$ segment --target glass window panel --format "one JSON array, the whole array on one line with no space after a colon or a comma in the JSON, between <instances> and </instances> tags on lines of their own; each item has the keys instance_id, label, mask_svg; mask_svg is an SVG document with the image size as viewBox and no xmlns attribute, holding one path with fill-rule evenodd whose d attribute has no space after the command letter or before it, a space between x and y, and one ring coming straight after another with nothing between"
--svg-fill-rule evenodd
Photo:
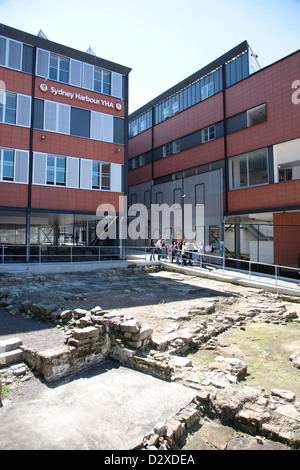
<instances>
[{"instance_id":1,"label":"glass window panel","mask_svg":"<svg viewBox=\"0 0 300 470\"><path fill-rule=\"evenodd\" d=\"M68 83L69 81L69 61L68 59L60 58L59 64L60 68L59 73L59 81L64 83Z\"/></svg>"},{"instance_id":2,"label":"glass window panel","mask_svg":"<svg viewBox=\"0 0 300 470\"><path fill-rule=\"evenodd\" d=\"M101 189L105 190L109 190L110 188L110 165L108 164L102 164L102 174Z\"/></svg>"},{"instance_id":3,"label":"glass window panel","mask_svg":"<svg viewBox=\"0 0 300 470\"><path fill-rule=\"evenodd\" d=\"M231 189L235 189L243 187L248 186L247 175L247 160L246 155L243 155L239 157L236 157L230 160L230 187Z\"/></svg>"},{"instance_id":4,"label":"glass window panel","mask_svg":"<svg viewBox=\"0 0 300 470\"><path fill-rule=\"evenodd\" d=\"M98 162L93 162L92 169L92 187L95 189L99 189L100 187L100 163Z\"/></svg>"},{"instance_id":5,"label":"glass window panel","mask_svg":"<svg viewBox=\"0 0 300 470\"><path fill-rule=\"evenodd\" d=\"M54 186L55 180L55 158L52 156L48 156L47 159L47 184L53 184Z\"/></svg>"},{"instance_id":6,"label":"glass window panel","mask_svg":"<svg viewBox=\"0 0 300 470\"><path fill-rule=\"evenodd\" d=\"M106 72L103 72L103 93L108 94L110 94L111 78L111 77L110 73Z\"/></svg>"},{"instance_id":7,"label":"glass window panel","mask_svg":"<svg viewBox=\"0 0 300 470\"><path fill-rule=\"evenodd\" d=\"M251 186L266 183L268 182L268 171L267 154L267 150L255 152L248 153L249 182L250 187Z\"/></svg>"},{"instance_id":8,"label":"glass window panel","mask_svg":"<svg viewBox=\"0 0 300 470\"><path fill-rule=\"evenodd\" d=\"M5 122L8 123L15 124L16 120L16 94L13 94L7 93L6 96L5 116Z\"/></svg>"},{"instance_id":9,"label":"glass window panel","mask_svg":"<svg viewBox=\"0 0 300 470\"><path fill-rule=\"evenodd\" d=\"M90 111L72 107L71 110L71 129L70 134L72 135L90 138Z\"/></svg>"},{"instance_id":10,"label":"glass window panel","mask_svg":"<svg viewBox=\"0 0 300 470\"><path fill-rule=\"evenodd\" d=\"M14 151L12 150L3 150L3 180L13 181L14 175Z\"/></svg>"},{"instance_id":11,"label":"glass window panel","mask_svg":"<svg viewBox=\"0 0 300 470\"><path fill-rule=\"evenodd\" d=\"M59 185L65 185L66 181L66 159L63 157L56 157L56 184Z\"/></svg>"},{"instance_id":12,"label":"glass window panel","mask_svg":"<svg viewBox=\"0 0 300 470\"><path fill-rule=\"evenodd\" d=\"M28 46L24 44L23 47L22 67L22 70L23 72L32 73L33 61L33 47L29 46Z\"/></svg>"},{"instance_id":13,"label":"glass window panel","mask_svg":"<svg viewBox=\"0 0 300 470\"><path fill-rule=\"evenodd\" d=\"M58 74L58 57L53 55L50 55L50 59L49 74L49 78L53 80L57 80Z\"/></svg>"}]
</instances>

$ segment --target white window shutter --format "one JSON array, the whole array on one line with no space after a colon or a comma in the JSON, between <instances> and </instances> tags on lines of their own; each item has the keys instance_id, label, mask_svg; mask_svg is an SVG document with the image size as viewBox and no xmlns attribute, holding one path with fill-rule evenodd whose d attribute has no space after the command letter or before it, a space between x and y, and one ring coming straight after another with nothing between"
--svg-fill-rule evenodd
<instances>
[{"instance_id":1,"label":"white window shutter","mask_svg":"<svg viewBox=\"0 0 300 470\"><path fill-rule=\"evenodd\" d=\"M15 174L14 181L18 183L22 183L27 184L28 182L28 175L29 155L29 151L17 150L15 152Z\"/></svg>"},{"instance_id":2,"label":"white window shutter","mask_svg":"<svg viewBox=\"0 0 300 470\"><path fill-rule=\"evenodd\" d=\"M13 40L9 40L9 52L8 63L8 67L13 68L11 69L21 70L21 62L22 48L22 44Z\"/></svg>"},{"instance_id":3,"label":"white window shutter","mask_svg":"<svg viewBox=\"0 0 300 470\"><path fill-rule=\"evenodd\" d=\"M17 97L17 107L16 124L22 126L26 127L30 127L31 105L31 98L30 96L18 94Z\"/></svg>"},{"instance_id":4,"label":"white window shutter","mask_svg":"<svg viewBox=\"0 0 300 470\"><path fill-rule=\"evenodd\" d=\"M56 117L57 109L57 103L49 101L45 101L44 106L45 106L44 121L44 129L50 131L56 131L57 129L57 115Z\"/></svg>"},{"instance_id":5,"label":"white window shutter","mask_svg":"<svg viewBox=\"0 0 300 470\"><path fill-rule=\"evenodd\" d=\"M49 70L50 52L41 49L37 49L37 56L36 75L37 75L44 78L48 78L49 74Z\"/></svg>"},{"instance_id":6,"label":"white window shutter","mask_svg":"<svg viewBox=\"0 0 300 470\"><path fill-rule=\"evenodd\" d=\"M92 111L91 114L91 139L100 140L101 140L102 124L102 117L101 113L96 112Z\"/></svg>"},{"instance_id":7,"label":"white window shutter","mask_svg":"<svg viewBox=\"0 0 300 470\"><path fill-rule=\"evenodd\" d=\"M123 76L120 74L113 72L112 71L111 78L111 95L118 98L123 98Z\"/></svg>"},{"instance_id":8,"label":"white window shutter","mask_svg":"<svg viewBox=\"0 0 300 470\"><path fill-rule=\"evenodd\" d=\"M70 134L70 106L63 104L58 103L58 114L57 131L66 134Z\"/></svg>"},{"instance_id":9,"label":"white window shutter","mask_svg":"<svg viewBox=\"0 0 300 470\"><path fill-rule=\"evenodd\" d=\"M33 162L33 184L39 184L43 185L46 184L46 180L47 160L47 154L43 153L34 153Z\"/></svg>"},{"instance_id":10,"label":"white window shutter","mask_svg":"<svg viewBox=\"0 0 300 470\"><path fill-rule=\"evenodd\" d=\"M102 114L102 125L101 140L107 142L113 142L113 127L114 119L113 115L106 114Z\"/></svg>"},{"instance_id":11,"label":"white window shutter","mask_svg":"<svg viewBox=\"0 0 300 470\"><path fill-rule=\"evenodd\" d=\"M81 159L80 164L80 188L83 189L92 189L92 160L85 159Z\"/></svg>"},{"instance_id":12,"label":"white window shutter","mask_svg":"<svg viewBox=\"0 0 300 470\"><path fill-rule=\"evenodd\" d=\"M70 85L78 86L79 87L81 86L82 66L82 62L78 61L74 59L70 59L70 82L69 80Z\"/></svg>"},{"instance_id":13,"label":"white window shutter","mask_svg":"<svg viewBox=\"0 0 300 470\"><path fill-rule=\"evenodd\" d=\"M94 88L94 68L93 66L89 64L83 63L83 78L82 87L86 89L93 90Z\"/></svg>"},{"instance_id":14,"label":"white window shutter","mask_svg":"<svg viewBox=\"0 0 300 470\"><path fill-rule=\"evenodd\" d=\"M110 165L111 172L110 170L110 190L113 192L122 192L122 164L112 163Z\"/></svg>"},{"instance_id":15,"label":"white window shutter","mask_svg":"<svg viewBox=\"0 0 300 470\"><path fill-rule=\"evenodd\" d=\"M79 158L69 157L67 157L66 182L66 186L72 188L78 188L79 186Z\"/></svg>"}]
</instances>

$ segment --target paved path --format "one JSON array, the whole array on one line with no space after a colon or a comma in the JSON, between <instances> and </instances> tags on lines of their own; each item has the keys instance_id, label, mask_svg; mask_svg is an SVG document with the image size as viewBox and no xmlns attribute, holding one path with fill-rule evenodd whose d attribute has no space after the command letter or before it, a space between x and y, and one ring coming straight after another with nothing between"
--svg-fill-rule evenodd
<instances>
[{"instance_id":1,"label":"paved path","mask_svg":"<svg viewBox=\"0 0 300 470\"><path fill-rule=\"evenodd\" d=\"M56 386L49 384L45 391L37 400L7 405L0 408L0 450L128 450L140 444L144 436L151 433L157 422L164 422L188 404L195 396L195 391L186 387L157 379L149 375L143 374L107 361L99 366L64 381L62 385Z\"/></svg>"}]
</instances>

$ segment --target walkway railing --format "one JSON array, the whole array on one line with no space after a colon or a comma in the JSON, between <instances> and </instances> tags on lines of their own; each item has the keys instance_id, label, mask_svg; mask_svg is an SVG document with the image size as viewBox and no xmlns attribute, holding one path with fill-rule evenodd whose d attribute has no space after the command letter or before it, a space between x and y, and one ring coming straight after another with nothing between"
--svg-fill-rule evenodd
<instances>
[{"instance_id":1,"label":"walkway railing","mask_svg":"<svg viewBox=\"0 0 300 470\"><path fill-rule=\"evenodd\" d=\"M10 263L61 263L70 262L70 263L83 261L100 262L106 260L113 260L120 259L120 247L114 246L94 246L60 245L30 245L27 250L26 245L0 245L1 264Z\"/></svg>"},{"instance_id":2,"label":"walkway railing","mask_svg":"<svg viewBox=\"0 0 300 470\"><path fill-rule=\"evenodd\" d=\"M224 277L226 272L241 272L251 281L256 276L266 276L270 279L274 279L275 287L280 282L284 281L289 282L300 282L300 268L288 266L265 263L255 261L240 259L225 257L225 255L215 254L203 254L201 263L201 255L194 251L186 251L184 257L180 252L172 258L168 253L164 253L162 249L159 254L156 249L146 247L125 247L123 250L125 258L142 258L145 260L157 260L182 265L192 266L204 269L211 267L218 269Z\"/></svg>"},{"instance_id":3,"label":"walkway railing","mask_svg":"<svg viewBox=\"0 0 300 470\"><path fill-rule=\"evenodd\" d=\"M300 268L287 266L264 263L248 260L230 258L217 254L204 254L201 263L201 258L199 254L194 251L182 253L178 251L173 257L165 250L158 251L147 246L138 247L118 246L44 245L16 245L2 244L0 247L0 264L13 263L58 263L99 262L113 260L125 260L162 261L182 265L191 265L200 269L207 269L211 267L218 270L224 276L229 272L240 272L251 281L254 276L266 276L274 281L276 287L279 281L300 282Z\"/></svg>"}]
</instances>

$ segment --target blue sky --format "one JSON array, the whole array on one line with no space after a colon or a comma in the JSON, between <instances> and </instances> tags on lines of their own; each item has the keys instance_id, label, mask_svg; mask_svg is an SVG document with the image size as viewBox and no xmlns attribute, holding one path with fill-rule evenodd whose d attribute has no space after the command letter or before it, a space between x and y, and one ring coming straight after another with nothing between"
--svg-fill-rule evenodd
<instances>
[{"instance_id":1,"label":"blue sky","mask_svg":"<svg viewBox=\"0 0 300 470\"><path fill-rule=\"evenodd\" d=\"M216 0L212 2L201 0L84 0L0 0L0 22L32 34L37 34L40 28L50 40L84 51L90 46L97 56L132 68L130 75L129 100L129 111L132 112L161 93L209 63L241 42L247 40L253 51L257 54L260 65L264 67L299 49L300 39L300 0Z\"/></svg>"}]
</instances>

